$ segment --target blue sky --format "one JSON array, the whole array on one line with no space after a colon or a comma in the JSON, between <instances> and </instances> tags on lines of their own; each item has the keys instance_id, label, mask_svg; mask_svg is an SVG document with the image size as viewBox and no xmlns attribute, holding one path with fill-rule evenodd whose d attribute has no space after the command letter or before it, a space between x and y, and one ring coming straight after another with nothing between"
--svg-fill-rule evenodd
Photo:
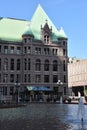
<instances>
[{"instance_id":1,"label":"blue sky","mask_svg":"<svg viewBox=\"0 0 87 130\"><path fill-rule=\"evenodd\" d=\"M62 26L64 30L68 37L68 56L70 57L85 58L86 60L87 56L87 20L87 0L0 0L0 17L11 17L21 19L30 20L32 16L38 5L39 4L40 4L47 14L52 21L58 29L60 29Z\"/></svg>"}]
</instances>

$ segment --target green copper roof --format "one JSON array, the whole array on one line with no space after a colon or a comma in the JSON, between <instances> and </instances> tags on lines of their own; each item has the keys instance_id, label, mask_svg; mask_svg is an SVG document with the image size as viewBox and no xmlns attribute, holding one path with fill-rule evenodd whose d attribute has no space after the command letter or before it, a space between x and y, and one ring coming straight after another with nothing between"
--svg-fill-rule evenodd
<instances>
[{"instance_id":1,"label":"green copper roof","mask_svg":"<svg viewBox=\"0 0 87 130\"><path fill-rule=\"evenodd\" d=\"M28 24L24 33L23 34L23 35L27 35L34 36L34 35L31 29L30 24Z\"/></svg>"},{"instance_id":2,"label":"green copper roof","mask_svg":"<svg viewBox=\"0 0 87 130\"><path fill-rule=\"evenodd\" d=\"M0 39L10 41L21 41L22 39L22 35L25 30L26 24L27 26L27 21L19 20L8 18L4 18L0 20Z\"/></svg>"},{"instance_id":3,"label":"green copper roof","mask_svg":"<svg viewBox=\"0 0 87 130\"><path fill-rule=\"evenodd\" d=\"M58 41L56 40L60 37L61 38L67 38L67 37L63 29L59 31L57 29L50 19L40 5L39 5L36 10L31 20L31 22L29 21L20 20L16 19L8 18L0 18L0 38L1 40L14 41L22 41L22 35L26 33L27 34L33 34L35 39L40 40L41 36L40 37L41 33L41 24L43 28L46 22L46 19L50 29L52 26L52 41ZM30 23L30 29L29 26L26 30L26 26Z\"/></svg>"}]
</instances>

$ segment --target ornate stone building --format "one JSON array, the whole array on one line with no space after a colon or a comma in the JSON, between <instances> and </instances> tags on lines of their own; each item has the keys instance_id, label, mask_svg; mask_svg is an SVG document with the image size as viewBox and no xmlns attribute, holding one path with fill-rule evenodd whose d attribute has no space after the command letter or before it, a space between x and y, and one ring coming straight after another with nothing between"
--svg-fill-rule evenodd
<instances>
[{"instance_id":1,"label":"ornate stone building","mask_svg":"<svg viewBox=\"0 0 87 130\"><path fill-rule=\"evenodd\" d=\"M39 5L36 10L31 20L32 21L27 21L18 19L10 18L0 18L0 95L4 97L6 101L7 100L11 99L13 94L14 94L16 87L16 82L17 80L17 85L19 85L20 91L22 91L26 88L31 86L35 86L35 87L39 86L44 86L53 90L57 95L58 91L63 95L67 95L67 86L68 88L67 81L67 37L63 29L57 30L57 29L44 11L40 5ZM57 83L58 80L60 80L64 83L60 86L60 89Z\"/></svg>"}]
</instances>

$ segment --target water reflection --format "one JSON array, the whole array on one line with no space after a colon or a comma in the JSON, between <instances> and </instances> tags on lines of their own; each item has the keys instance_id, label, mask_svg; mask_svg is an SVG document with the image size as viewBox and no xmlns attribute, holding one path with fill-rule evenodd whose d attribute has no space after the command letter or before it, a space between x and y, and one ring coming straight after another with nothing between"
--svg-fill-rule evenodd
<instances>
[{"instance_id":1,"label":"water reflection","mask_svg":"<svg viewBox=\"0 0 87 130\"><path fill-rule=\"evenodd\" d=\"M0 109L0 130L81 130L79 129L83 130L87 129L87 114L85 114L83 125L77 113L78 111L78 105L74 105L60 104L30 104L25 107L18 108ZM86 108L87 110L87 106L85 106Z\"/></svg>"}]
</instances>

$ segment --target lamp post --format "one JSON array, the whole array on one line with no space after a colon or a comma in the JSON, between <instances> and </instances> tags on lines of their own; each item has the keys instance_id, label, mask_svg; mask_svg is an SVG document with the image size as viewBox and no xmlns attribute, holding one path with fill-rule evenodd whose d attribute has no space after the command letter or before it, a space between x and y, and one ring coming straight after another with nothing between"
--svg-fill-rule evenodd
<instances>
[{"instance_id":1,"label":"lamp post","mask_svg":"<svg viewBox=\"0 0 87 130\"><path fill-rule=\"evenodd\" d=\"M16 104L18 104L19 100L19 92L20 82L19 84L17 80L16 82L15 85L16 91L15 89L16 97Z\"/></svg>"},{"instance_id":2,"label":"lamp post","mask_svg":"<svg viewBox=\"0 0 87 130\"><path fill-rule=\"evenodd\" d=\"M58 87L58 95L62 98L60 100L62 101L62 99L63 90L60 91L60 86L63 85L63 82L60 80L57 81Z\"/></svg>"}]
</instances>

